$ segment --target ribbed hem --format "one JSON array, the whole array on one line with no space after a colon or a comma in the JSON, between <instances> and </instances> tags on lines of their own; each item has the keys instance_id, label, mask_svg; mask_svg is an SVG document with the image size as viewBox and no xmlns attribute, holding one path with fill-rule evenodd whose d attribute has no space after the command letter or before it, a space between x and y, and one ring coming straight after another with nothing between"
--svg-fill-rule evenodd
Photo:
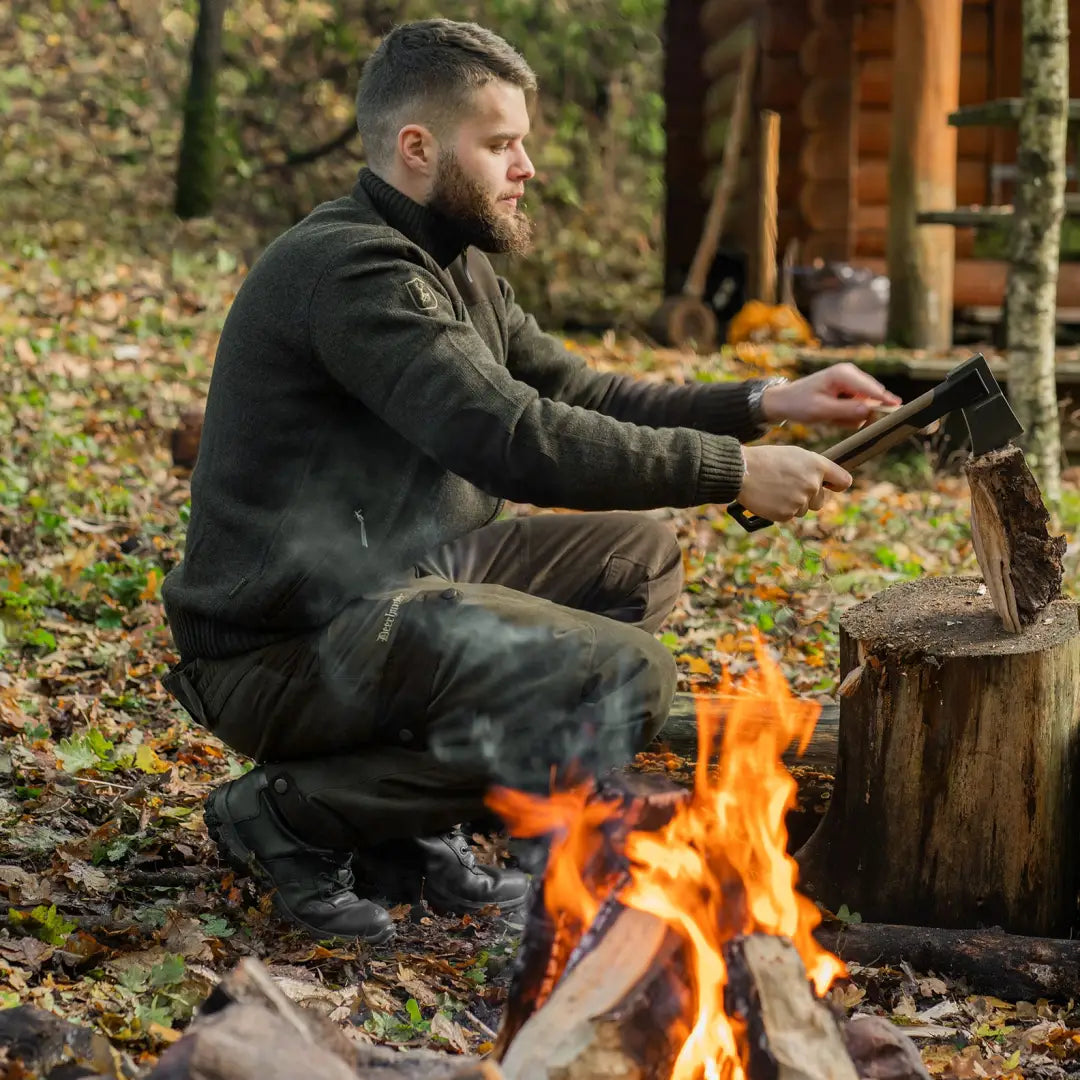
<instances>
[{"instance_id":1,"label":"ribbed hem","mask_svg":"<svg viewBox=\"0 0 1080 1080\"><path fill-rule=\"evenodd\" d=\"M298 634L289 632L256 630L225 623L177 610L170 610L168 614L168 622L173 639L182 661L198 658L207 659L225 659L250 652Z\"/></svg>"},{"instance_id":2,"label":"ribbed hem","mask_svg":"<svg viewBox=\"0 0 1080 1080\"><path fill-rule=\"evenodd\" d=\"M459 227L447 217L413 200L366 167L360 170L356 186L361 188L387 223L424 249L445 270L468 246Z\"/></svg>"},{"instance_id":3,"label":"ribbed hem","mask_svg":"<svg viewBox=\"0 0 1080 1080\"><path fill-rule=\"evenodd\" d=\"M699 387L695 409L694 428L714 434L732 436L742 442L748 442L760 437L766 429L752 419L749 403L750 393L757 379L734 384L710 384Z\"/></svg>"},{"instance_id":4,"label":"ribbed hem","mask_svg":"<svg viewBox=\"0 0 1080 1080\"><path fill-rule=\"evenodd\" d=\"M735 501L744 479L745 465L741 445L736 438L701 433L701 460L699 476L698 503L729 503Z\"/></svg>"}]
</instances>

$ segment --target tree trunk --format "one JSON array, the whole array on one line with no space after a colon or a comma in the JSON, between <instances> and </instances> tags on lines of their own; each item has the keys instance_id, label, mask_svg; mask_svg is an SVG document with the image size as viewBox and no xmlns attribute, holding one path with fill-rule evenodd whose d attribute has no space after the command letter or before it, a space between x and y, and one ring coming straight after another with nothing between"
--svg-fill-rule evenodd
<instances>
[{"instance_id":1,"label":"tree trunk","mask_svg":"<svg viewBox=\"0 0 1080 1080\"><path fill-rule=\"evenodd\" d=\"M208 215L212 209L216 190L218 137L216 80L222 54L223 20L227 0L199 0L199 18L191 53L189 81L184 106L184 126L177 170L175 211L182 219Z\"/></svg>"},{"instance_id":2,"label":"tree trunk","mask_svg":"<svg viewBox=\"0 0 1080 1080\"><path fill-rule=\"evenodd\" d=\"M1012 232L1011 266L1006 301L1010 401L1026 431L1023 444L1033 471L1045 496L1054 503L1060 498L1060 435L1055 372L1055 315L1061 224L1063 220L1069 72L1067 0L1023 0L1023 109L1020 117L1016 214Z\"/></svg>"},{"instance_id":3,"label":"tree trunk","mask_svg":"<svg viewBox=\"0 0 1080 1080\"><path fill-rule=\"evenodd\" d=\"M948 226L920 226L915 222L918 211L953 208L956 198L956 132L948 123L948 114L958 107L960 70L961 0L897 0L895 11L895 48L892 90L892 146L889 173L890 198L888 260L891 286L887 337L900 346L945 349L951 345L955 251L954 230Z\"/></svg>"},{"instance_id":4,"label":"tree trunk","mask_svg":"<svg viewBox=\"0 0 1080 1080\"><path fill-rule=\"evenodd\" d=\"M830 807L817 832L797 855L805 890L835 910L843 903L869 921L960 928L999 925L1012 932L1067 937L1077 923L1077 839L1080 829L1076 774L1080 763L1080 623L1074 603L1053 602L1034 625L1015 635L1004 629L983 584L976 578L925 578L893 587L848 611L841 620L841 671L844 678L837 773Z\"/></svg>"}]
</instances>

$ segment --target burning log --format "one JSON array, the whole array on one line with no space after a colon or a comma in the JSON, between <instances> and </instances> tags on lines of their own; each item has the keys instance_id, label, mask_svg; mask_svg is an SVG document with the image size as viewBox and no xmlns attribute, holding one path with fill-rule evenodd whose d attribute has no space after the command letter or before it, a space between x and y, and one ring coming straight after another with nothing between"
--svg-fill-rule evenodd
<instances>
[{"instance_id":1,"label":"burning log","mask_svg":"<svg viewBox=\"0 0 1080 1080\"><path fill-rule=\"evenodd\" d=\"M919 972L932 972L964 979L972 991L1011 1001L1049 999L1063 1002L1080 999L1080 940L1024 937L996 930L961 931L933 928L858 922L839 928L823 925L814 932L819 943L845 960L868 965L897 967L905 962Z\"/></svg>"},{"instance_id":2,"label":"burning log","mask_svg":"<svg viewBox=\"0 0 1080 1080\"><path fill-rule=\"evenodd\" d=\"M635 1077L644 1080L667 1080L689 1032L687 1017L693 1014L685 946L678 935L653 915L620 907L607 926L560 982L551 997L512 1039L500 1062L505 1080L601 1080L608 1077ZM732 940L724 950L728 969L726 1006L736 1025L747 1030L748 1074L753 1080L854 1080L857 1075L831 1011L813 994L801 958L790 941L773 935L757 934Z\"/></svg>"},{"instance_id":3,"label":"burning log","mask_svg":"<svg viewBox=\"0 0 1080 1080\"><path fill-rule=\"evenodd\" d=\"M1020 449L1011 447L971 457L965 467L971 489L972 538L978 561L995 607L1007 629L1017 634L1032 624L1045 607L1060 596L1063 575L1062 558L1067 543L1064 536L1051 537L1048 530L1049 516L1037 484Z\"/></svg>"},{"instance_id":4,"label":"burning log","mask_svg":"<svg viewBox=\"0 0 1080 1080\"><path fill-rule=\"evenodd\" d=\"M580 1080L619 1077L667 1080L680 1045L681 1021L690 1003L679 977L686 969L680 955L682 941L664 922L647 913L619 907L606 930L584 952L579 962L562 977L551 995L512 1038L499 1064L506 1080Z\"/></svg>"},{"instance_id":5,"label":"burning log","mask_svg":"<svg viewBox=\"0 0 1080 1080\"><path fill-rule=\"evenodd\" d=\"M805 889L833 909L844 903L870 921L963 928L997 924L1017 933L1066 937L1077 924L1076 893L1080 804L1076 797L1076 748L1080 743L1080 625L1075 604L1056 600L1022 633L1007 632L978 579L928 578L897 585L848 611L841 620L840 749L832 802L818 830L797 854Z\"/></svg>"}]
</instances>

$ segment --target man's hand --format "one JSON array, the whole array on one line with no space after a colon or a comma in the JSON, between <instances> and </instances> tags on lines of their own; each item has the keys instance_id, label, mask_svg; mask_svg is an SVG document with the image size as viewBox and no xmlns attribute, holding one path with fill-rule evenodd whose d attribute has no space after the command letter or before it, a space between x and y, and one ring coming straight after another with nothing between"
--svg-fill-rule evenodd
<instances>
[{"instance_id":1,"label":"man's hand","mask_svg":"<svg viewBox=\"0 0 1080 1080\"><path fill-rule=\"evenodd\" d=\"M749 511L773 521L780 522L803 516L810 510L819 510L826 499L826 490L843 491L851 485L852 477L845 469L819 454L799 447L766 445L743 447L746 466L746 474L737 500Z\"/></svg>"},{"instance_id":2,"label":"man's hand","mask_svg":"<svg viewBox=\"0 0 1080 1080\"><path fill-rule=\"evenodd\" d=\"M761 405L763 417L769 421L829 422L856 427L864 423L878 405L894 406L901 404L901 399L890 393L876 380L851 363L842 363L818 371L788 384L768 387L762 396Z\"/></svg>"}]
</instances>

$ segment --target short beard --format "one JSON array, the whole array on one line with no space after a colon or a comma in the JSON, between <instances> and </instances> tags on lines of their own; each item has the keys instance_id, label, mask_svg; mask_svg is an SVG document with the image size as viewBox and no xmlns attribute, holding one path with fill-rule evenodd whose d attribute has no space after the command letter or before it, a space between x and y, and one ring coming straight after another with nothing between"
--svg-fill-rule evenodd
<instances>
[{"instance_id":1,"label":"short beard","mask_svg":"<svg viewBox=\"0 0 1080 1080\"><path fill-rule=\"evenodd\" d=\"M532 221L518 209L511 215L499 214L480 185L467 176L452 152L444 152L439 157L438 168L428 205L454 222L461 231L466 243L488 253L524 255L531 249L532 233Z\"/></svg>"}]
</instances>

